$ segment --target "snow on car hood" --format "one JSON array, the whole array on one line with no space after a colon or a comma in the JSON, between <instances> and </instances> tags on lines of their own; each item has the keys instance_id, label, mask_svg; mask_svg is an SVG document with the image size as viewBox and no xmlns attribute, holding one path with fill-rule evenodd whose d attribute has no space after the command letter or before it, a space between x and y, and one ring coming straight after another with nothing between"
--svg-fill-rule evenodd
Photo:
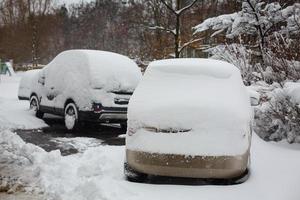
<instances>
[{"instance_id":1,"label":"snow on car hood","mask_svg":"<svg viewBox=\"0 0 300 200\"><path fill-rule=\"evenodd\" d=\"M252 113L250 105L250 100L246 89L242 82L240 73L238 69L232 65L225 62L206 59L178 59L174 60L155 61L149 65L143 79L131 97L128 109L128 126L130 131L137 132L151 137L144 132L154 128L166 131L170 130L191 131L178 134L171 134L179 139L171 142L180 144L183 140L185 134L189 134L194 135L196 141L203 140L209 143L216 142L216 138L242 138L243 134L249 134L251 117ZM239 150L245 151L246 143L250 143L246 137L244 144ZM132 145L131 148L138 148L138 146ZM129 147L132 143L128 139ZM228 141L227 145L231 145L231 141ZM216 143L222 143L222 139ZM150 151L153 145L148 150Z\"/></svg>"}]
</instances>

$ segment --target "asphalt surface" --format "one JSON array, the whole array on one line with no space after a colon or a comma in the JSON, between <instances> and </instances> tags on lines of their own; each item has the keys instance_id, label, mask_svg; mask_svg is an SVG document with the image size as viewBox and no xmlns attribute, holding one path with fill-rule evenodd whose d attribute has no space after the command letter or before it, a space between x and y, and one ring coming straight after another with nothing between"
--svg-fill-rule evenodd
<instances>
[{"instance_id":1,"label":"asphalt surface","mask_svg":"<svg viewBox=\"0 0 300 200\"><path fill-rule=\"evenodd\" d=\"M125 138L119 136L126 133L126 130L122 130L118 124L109 125L103 124L87 124L80 126L77 130L70 132L65 128L63 119L57 117L55 118L52 117L48 118L44 118L44 121L50 126L45 128L40 129L22 130L16 130L16 133L26 142L34 144L42 148L48 152L54 150L60 150L63 155L68 155L78 153L78 149L68 146L64 146L59 143L55 142L55 138L73 138L78 137L93 138L97 140L104 145L125 145Z\"/></svg>"}]
</instances>

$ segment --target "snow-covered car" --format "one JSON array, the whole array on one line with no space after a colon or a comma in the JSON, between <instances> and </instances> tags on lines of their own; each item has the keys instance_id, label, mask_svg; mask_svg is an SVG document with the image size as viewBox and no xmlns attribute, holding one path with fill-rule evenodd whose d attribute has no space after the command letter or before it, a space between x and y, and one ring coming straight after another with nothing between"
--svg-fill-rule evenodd
<instances>
[{"instance_id":1,"label":"snow-covered car","mask_svg":"<svg viewBox=\"0 0 300 200\"><path fill-rule=\"evenodd\" d=\"M34 69L36 70L29 70L23 73L19 86L18 93L18 99L21 100L29 100L30 98L31 93L32 93L31 89L31 85L34 84L35 81L37 81L38 73L40 70L38 69Z\"/></svg>"},{"instance_id":2,"label":"snow-covered car","mask_svg":"<svg viewBox=\"0 0 300 200\"><path fill-rule=\"evenodd\" d=\"M232 180L236 180L241 177L247 177L250 157L252 111L248 92L242 81L240 71L234 66L226 62L207 59L171 59L151 62L141 81L130 100L128 108L128 125L126 137L126 158L124 168L127 180L140 181L150 175L195 178L206 178Z\"/></svg>"},{"instance_id":3,"label":"snow-covered car","mask_svg":"<svg viewBox=\"0 0 300 200\"><path fill-rule=\"evenodd\" d=\"M56 57L38 73L31 85L30 104L30 108L36 112L36 116L42 118L44 113L49 113L57 115L64 116L66 128L70 130L76 128L79 122L83 121L105 123L119 123L126 128L127 114L127 106L130 98L134 90L138 84L142 75L137 65L132 60L125 56L110 52L91 50L69 50L61 53Z\"/></svg>"}]
</instances>

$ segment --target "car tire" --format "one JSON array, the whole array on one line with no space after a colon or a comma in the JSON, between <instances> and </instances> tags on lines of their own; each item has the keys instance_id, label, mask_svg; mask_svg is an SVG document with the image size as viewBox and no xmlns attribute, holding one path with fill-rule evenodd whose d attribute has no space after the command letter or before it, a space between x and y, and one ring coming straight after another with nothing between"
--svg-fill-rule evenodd
<instances>
[{"instance_id":1,"label":"car tire","mask_svg":"<svg viewBox=\"0 0 300 200\"><path fill-rule=\"evenodd\" d=\"M30 98L30 110L33 110L35 114L35 116L39 118L43 118L44 113L40 111L39 107L40 109L40 107L38 99L36 95L32 95Z\"/></svg>"},{"instance_id":2,"label":"car tire","mask_svg":"<svg viewBox=\"0 0 300 200\"><path fill-rule=\"evenodd\" d=\"M64 116L65 126L67 129L67 130L71 131L75 130L78 126L79 121L78 116L78 110L75 104L76 103L68 103L65 107L64 112Z\"/></svg>"},{"instance_id":3,"label":"car tire","mask_svg":"<svg viewBox=\"0 0 300 200\"><path fill-rule=\"evenodd\" d=\"M146 178L147 180L148 175L143 173L138 172L128 165L129 164L125 162L124 165L124 172L126 180L130 181L131 182L145 182Z\"/></svg>"}]
</instances>

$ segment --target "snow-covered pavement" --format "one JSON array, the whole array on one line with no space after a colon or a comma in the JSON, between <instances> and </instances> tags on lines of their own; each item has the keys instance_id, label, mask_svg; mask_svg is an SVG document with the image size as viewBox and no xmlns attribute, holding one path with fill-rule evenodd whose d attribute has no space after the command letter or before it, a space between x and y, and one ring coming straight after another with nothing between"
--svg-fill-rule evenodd
<instances>
[{"instance_id":1,"label":"snow-covered pavement","mask_svg":"<svg viewBox=\"0 0 300 200\"><path fill-rule=\"evenodd\" d=\"M26 186L25 190L34 194L42 192L46 199L60 200L93 200L98 199L113 200L124 199L128 200L179 199L228 200L238 199L247 200L261 199L266 200L300 200L300 186L300 149L294 146L290 147L284 144L268 143L253 135L251 154L251 176L244 184L228 186L205 185L195 186L159 184L144 184L127 182L124 178L123 171L123 162L125 154L125 146L99 146L89 143L89 140L72 139L72 144L80 146L81 152L63 157L58 150L47 152L37 146L25 142L16 134L3 128L35 127L44 126L43 122L35 118L27 110L28 104L18 102L16 98L17 79L5 78L0 84L0 127L3 127L0 131L0 176L9 176L18 178ZM60 140L61 143L71 141Z\"/></svg>"}]
</instances>

